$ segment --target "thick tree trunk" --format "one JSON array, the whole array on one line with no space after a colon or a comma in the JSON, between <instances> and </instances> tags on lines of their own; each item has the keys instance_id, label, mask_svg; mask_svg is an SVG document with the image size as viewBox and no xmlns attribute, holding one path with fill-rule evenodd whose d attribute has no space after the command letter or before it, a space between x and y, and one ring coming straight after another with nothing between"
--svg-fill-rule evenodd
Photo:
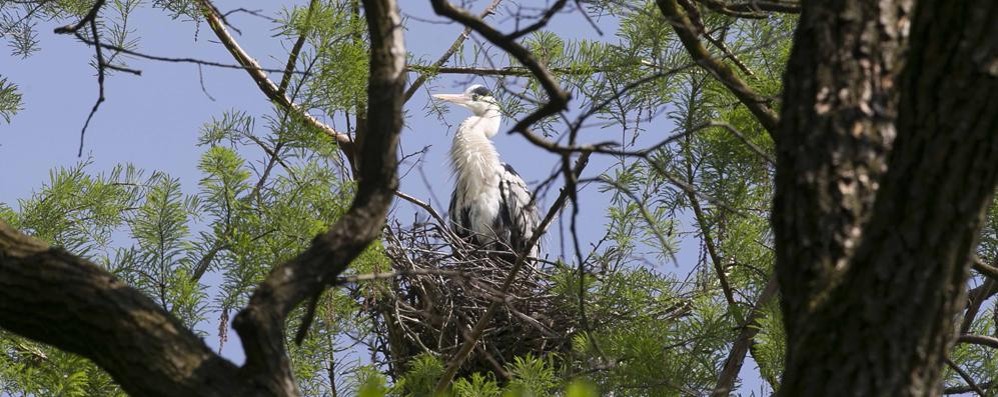
<instances>
[{"instance_id":1,"label":"thick tree trunk","mask_svg":"<svg viewBox=\"0 0 998 397\"><path fill-rule=\"evenodd\" d=\"M962 304L964 285L984 212L998 180L998 23L998 3L969 1L921 1L915 6L906 69L897 77L908 19L909 0L874 2L850 1L806 3L788 70L778 145L777 190L773 215L779 276L789 348L781 392L784 396L861 395L919 396L939 394L942 363L953 336L954 318Z\"/></svg>"}]
</instances>

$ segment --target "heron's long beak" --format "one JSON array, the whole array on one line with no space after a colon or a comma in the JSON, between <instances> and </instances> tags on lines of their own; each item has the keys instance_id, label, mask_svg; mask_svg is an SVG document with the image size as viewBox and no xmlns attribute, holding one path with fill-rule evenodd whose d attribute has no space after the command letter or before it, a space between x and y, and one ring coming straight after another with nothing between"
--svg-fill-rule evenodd
<instances>
[{"instance_id":1,"label":"heron's long beak","mask_svg":"<svg viewBox=\"0 0 998 397\"><path fill-rule=\"evenodd\" d=\"M458 105L465 106L471 101L471 98L463 94L434 94L433 97L437 99L453 103Z\"/></svg>"}]
</instances>

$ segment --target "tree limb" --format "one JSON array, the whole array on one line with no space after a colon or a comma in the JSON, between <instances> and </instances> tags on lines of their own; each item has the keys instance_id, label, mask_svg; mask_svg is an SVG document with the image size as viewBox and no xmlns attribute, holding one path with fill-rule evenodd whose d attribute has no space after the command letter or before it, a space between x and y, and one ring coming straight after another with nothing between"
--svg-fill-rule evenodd
<instances>
[{"instance_id":1,"label":"tree limb","mask_svg":"<svg viewBox=\"0 0 998 397\"><path fill-rule=\"evenodd\" d=\"M696 0L703 4L709 9L716 12L730 16L741 18L760 19L768 18L770 13L780 13L799 14L801 9L800 5L796 3L787 1L762 1L752 0L742 3L732 3L721 0Z\"/></svg>"},{"instance_id":2,"label":"tree limb","mask_svg":"<svg viewBox=\"0 0 998 397\"><path fill-rule=\"evenodd\" d=\"M303 27L296 41L293 46L286 63L285 70L277 90L282 95L286 94L288 85L290 84L294 69L301 51L307 39L315 9L318 5L318 0L311 0L308 7Z\"/></svg>"},{"instance_id":3,"label":"tree limb","mask_svg":"<svg viewBox=\"0 0 998 397\"><path fill-rule=\"evenodd\" d=\"M522 119L512 127L511 131L523 132L531 125L540 120L566 109L571 94L562 90L549 70L537 60L527 48L516 42L515 37L505 35L490 26L481 19L462 9L456 8L446 0L430 0L434 10L439 15L447 17L468 27L477 32L490 42L502 49L518 61L531 72L548 95L548 101L535 111Z\"/></svg>"},{"instance_id":4,"label":"tree limb","mask_svg":"<svg viewBox=\"0 0 998 397\"><path fill-rule=\"evenodd\" d=\"M979 257L975 256L973 259L972 268L975 270L991 279L998 280L998 267L993 266L986 263L982 261Z\"/></svg>"},{"instance_id":5,"label":"tree limb","mask_svg":"<svg viewBox=\"0 0 998 397\"><path fill-rule=\"evenodd\" d=\"M762 318L763 314L762 308L775 296L779 289L775 273L769 280L758 298L738 336L735 340L719 375L718 380L711 395L716 397L727 396L733 391L735 382L741 369L754 337L759 333L760 329L758 321Z\"/></svg>"},{"instance_id":6,"label":"tree limb","mask_svg":"<svg viewBox=\"0 0 998 397\"><path fill-rule=\"evenodd\" d=\"M984 335L978 335L967 334L958 336L958 342L963 343L977 344L978 345L986 346L998 349L998 338Z\"/></svg>"},{"instance_id":7,"label":"tree limb","mask_svg":"<svg viewBox=\"0 0 998 397\"><path fill-rule=\"evenodd\" d=\"M402 123L401 115L403 100L405 50L402 41L401 19L394 0L364 0L365 15L369 29L371 54L368 99L371 111L367 132L360 145L359 184L351 207L329 231L315 238L311 247L290 261L275 268L254 293L248 306L235 317L233 324L243 343L247 360L241 372L276 395L292 395L297 393L286 352L284 340L284 321L291 310L304 300L318 293L335 282L351 261L378 237L398 185L396 148Z\"/></svg>"},{"instance_id":8,"label":"tree limb","mask_svg":"<svg viewBox=\"0 0 998 397\"><path fill-rule=\"evenodd\" d=\"M20 233L0 221L0 328L88 358L107 372L128 394L152 396L178 396L182 395L221 396L249 394L253 390L241 381L236 365L216 355L201 339L140 291L126 285L97 265Z\"/></svg>"},{"instance_id":9,"label":"tree limb","mask_svg":"<svg viewBox=\"0 0 998 397\"><path fill-rule=\"evenodd\" d=\"M946 357L945 361L947 365L951 367L971 388L975 392L981 397L986 397L987 394L981 388L971 376L950 359Z\"/></svg>"}]
</instances>

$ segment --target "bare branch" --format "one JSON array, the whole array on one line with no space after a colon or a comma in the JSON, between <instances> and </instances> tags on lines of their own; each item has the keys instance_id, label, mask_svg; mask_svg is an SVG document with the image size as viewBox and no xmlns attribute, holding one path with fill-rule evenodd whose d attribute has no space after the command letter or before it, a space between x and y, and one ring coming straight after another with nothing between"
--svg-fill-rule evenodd
<instances>
[{"instance_id":1,"label":"bare branch","mask_svg":"<svg viewBox=\"0 0 998 397\"><path fill-rule=\"evenodd\" d=\"M566 109L570 97L569 93L561 89L548 69L537 60L529 50L515 41L515 37L505 35L490 26L482 20L462 9L456 8L446 0L431 0L434 11L439 15L447 17L464 25L471 28L493 44L502 49L516 59L531 72L548 95L548 102L532 113L525 117L512 127L512 131L524 131L537 121Z\"/></svg>"},{"instance_id":2,"label":"bare branch","mask_svg":"<svg viewBox=\"0 0 998 397\"><path fill-rule=\"evenodd\" d=\"M946 364L952 368L971 388L975 392L981 397L985 397L988 395L977 384L975 380L965 371L961 368L948 357L945 360Z\"/></svg>"},{"instance_id":3,"label":"bare branch","mask_svg":"<svg viewBox=\"0 0 998 397\"><path fill-rule=\"evenodd\" d=\"M93 117L96 113L101 105L105 100L104 86L105 78L105 68L106 64L102 52L100 45L95 45L96 58L95 62L98 70L98 78L99 94L80 132L80 141L78 151L78 157L82 157L85 133ZM99 38L96 20L90 19L91 32L94 42L99 43Z\"/></svg>"},{"instance_id":4,"label":"bare branch","mask_svg":"<svg viewBox=\"0 0 998 397\"><path fill-rule=\"evenodd\" d=\"M556 3L546 10L542 15L540 19L525 28L512 33L506 36L510 40L516 40L528 34L536 31L544 27L557 12L564 8L567 3L567 0L557 0Z\"/></svg>"},{"instance_id":5,"label":"bare branch","mask_svg":"<svg viewBox=\"0 0 998 397\"><path fill-rule=\"evenodd\" d=\"M973 392L975 391L975 386L968 385L962 386L948 387L942 390L944 395L963 394ZM998 382L985 382L977 384L977 388L984 390L993 389L998 388Z\"/></svg>"},{"instance_id":6,"label":"bare branch","mask_svg":"<svg viewBox=\"0 0 998 397\"><path fill-rule=\"evenodd\" d=\"M751 0L741 3L731 3L721 0L696 0L703 4L713 11L723 14L739 18L760 19L768 18L770 13L780 13L799 14L801 10L800 6L797 2L783 1L763 1Z\"/></svg>"},{"instance_id":7,"label":"bare branch","mask_svg":"<svg viewBox=\"0 0 998 397\"><path fill-rule=\"evenodd\" d=\"M107 0L97 0L84 17L79 21L77 23L64 26L54 29L54 33L59 34L71 34L76 33L88 23L92 23L95 21L100 9L102 8L106 1Z\"/></svg>"},{"instance_id":8,"label":"bare branch","mask_svg":"<svg viewBox=\"0 0 998 397\"><path fill-rule=\"evenodd\" d=\"M965 334L959 336L957 341L961 343L967 343L979 345L986 346L998 349L998 337L994 337L982 335Z\"/></svg>"}]
</instances>

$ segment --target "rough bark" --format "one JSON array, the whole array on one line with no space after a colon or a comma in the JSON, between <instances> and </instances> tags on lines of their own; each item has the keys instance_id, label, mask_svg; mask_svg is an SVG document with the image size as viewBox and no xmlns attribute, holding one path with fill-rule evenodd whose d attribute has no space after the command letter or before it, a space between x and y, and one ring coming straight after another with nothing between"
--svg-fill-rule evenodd
<instances>
[{"instance_id":1,"label":"rough bark","mask_svg":"<svg viewBox=\"0 0 998 397\"><path fill-rule=\"evenodd\" d=\"M783 106L777 140L777 163L773 219L778 264L785 270L778 273L788 331L796 328L796 322L823 298L822 291L827 291L847 269L855 248L862 237L861 228L870 214L880 177L886 169L886 154L895 135L896 101L896 81L902 44L909 18L910 0L875 2L860 0L807 2L802 13L784 80Z\"/></svg>"},{"instance_id":2,"label":"rough bark","mask_svg":"<svg viewBox=\"0 0 998 397\"><path fill-rule=\"evenodd\" d=\"M405 51L402 42L401 20L394 0L364 0L371 45L368 95L371 112L364 139L358 144L362 161L358 174L358 190L350 209L328 232L315 238L311 247L292 260L275 268L253 294L249 305L232 322L243 343L247 361L240 369L211 351L202 341L154 302L94 264L19 233L0 222L0 328L89 358L110 374L129 394L147 396L298 395L285 348L284 321L295 306L334 282L336 278L359 253L379 235L398 183L396 149L402 118Z\"/></svg>"},{"instance_id":3,"label":"rough bark","mask_svg":"<svg viewBox=\"0 0 998 397\"><path fill-rule=\"evenodd\" d=\"M149 298L118 280L97 265L19 233L0 222L0 328L89 358L104 369L130 394L148 396L175 396L184 395L223 396L245 394L248 390L238 377L236 366L213 353L203 341Z\"/></svg>"},{"instance_id":4,"label":"rough bark","mask_svg":"<svg viewBox=\"0 0 998 397\"><path fill-rule=\"evenodd\" d=\"M941 394L941 371L947 349L952 343L955 316L963 306L963 290L985 210L998 180L998 23L998 3L966 1L920 1L915 8L905 69L897 75L910 1L876 1L806 2L788 69L778 147L777 190L773 216L779 277L789 349L780 393L785 396L862 395L920 396Z\"/></svg>"}]
</instances>

